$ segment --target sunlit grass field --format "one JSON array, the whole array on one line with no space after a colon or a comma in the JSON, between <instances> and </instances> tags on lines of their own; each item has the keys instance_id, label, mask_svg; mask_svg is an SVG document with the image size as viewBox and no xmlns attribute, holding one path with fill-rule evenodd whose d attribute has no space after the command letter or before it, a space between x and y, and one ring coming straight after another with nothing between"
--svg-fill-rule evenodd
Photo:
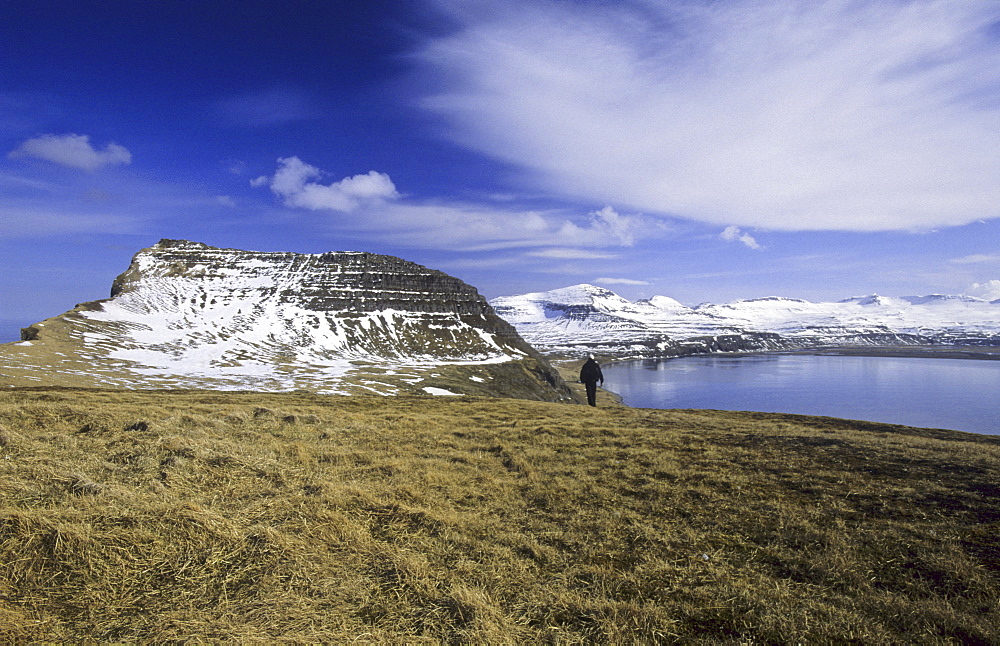
<instances>
[{"instance_id":1,"label":"sunlit grass field","mask_svg":"<svg viewBox=\"0 0 1000 646\"><path fill-rule=\"evenodd\" d=\"M1000 643L1000 442L994 437L790 415L591 407L505 399L442 397L361 397L180 391L116 391L37 389L0 392L0 641L211 641L540 643L729 642Z\"/></svg>"}]
</instances>

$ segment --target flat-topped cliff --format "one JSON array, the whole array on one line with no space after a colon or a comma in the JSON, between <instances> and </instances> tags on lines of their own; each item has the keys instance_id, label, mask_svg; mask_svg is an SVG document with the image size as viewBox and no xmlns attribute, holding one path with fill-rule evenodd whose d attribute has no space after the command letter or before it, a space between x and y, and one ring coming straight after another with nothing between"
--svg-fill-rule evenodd
<instances>
[{"instance_id":1,"label":"flat-topped cliff","mask_svg":"<svg viewBox=\"0 0 1000 646\"><path fill-rule=\"evenodd\" d=\"M571 397L559 377L473 287L452 276L396 257L360 252L309 254L222 249L184 240L163 240L135 255L129 268L113 281L110 299L80 304L74 310L23 329L21 343L0 345L0 376L11 385L76 385L146 387L201 387L258 390L306 389L321 392L425 392L433 394L492 394L555 400Z\"/></svg>"}]
</instances>

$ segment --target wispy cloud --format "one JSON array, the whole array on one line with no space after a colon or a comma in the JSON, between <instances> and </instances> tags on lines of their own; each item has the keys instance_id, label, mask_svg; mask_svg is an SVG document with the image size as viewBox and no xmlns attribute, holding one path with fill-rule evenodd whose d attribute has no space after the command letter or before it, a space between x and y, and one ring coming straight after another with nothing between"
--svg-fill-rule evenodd
<instances>
[{"instance_id":1,"label":"wispy cloud","mask_svg":"<svg viewBox=\"0 0 1000 646\"><path fill-rule=\"evenodd\" d=\"M656 227L638 216L601 217L598 212L582 217L562 210L543 211L535 210L499 209L486 205L450 202L426 203L392 202L370 208L355 224L372 234L399 244L426 249L481 251L541 247L596 249L628 247L642 231L654 231Z\"/></svg>"},{"instance_id":2,"label":"wispy cloud","mask_svg":"<svg viewBox=\"0 0 1000 646\"><path fill-rule=\"evenodd\" d=\"M526 255L539 258L571 260L582 260L613 259L619 256L618 254L581 249L571 248L549 248L535 251L530 251Z\"/></svg>"},{"instance_id":3,"label":"wispy cloud","mask_svg":"<svg viewBox=\"0 0 1000 646\"><path fill-rule=\"evenodd\" d=\"M24 169L22 175L0 171L0 238L25 240L95 234L120 235L146 234L153 236L170 231L173 237L193 236L197 226L191 223L216 217L231 218L238 203L232 196L210 193L202 183L192 185L160 181L129 173L67 173L48 167L32 166ZM254 214L241 211L238 220L245 223Z\"/></svg>"},{"instance_id":4,"label":"wispy cloud","mask_svg":"<svg viewBox=\"0 0 1000 646\"><path fill-rule=\"evenodd\" d=\"M286 207L352 215L350 219L340 218L331 223L342 229L366 233L398 244L416 248L476 251L546 247L536 253L536 257L568 259L599 258L608 256L584 250L632 246L639 237L652 237L666 230L663 224L635 214L621 214L610 205L583 215L563 210L521 210L512 204L499 208L495 205L442 200L412 200L399 193L389 175L375 171L342 179L328 184L314 181L328 175L296 157L278 159L276 174L251 180L251 185L258 187L268 186Z\"/></svg>"},{"instance_id":5,"label":"wispy cloud","mask_svg":"<svg viewBox=\"0 0 1000 646\"><path fill-rule=\"evenodd\" d=\"M105 166L124 165L131 163L131 153L124 147L114 143L109 143L101 150L95 149L91 144L87 135L69 134L62 135L46 134L25 141L17 148L9 153L8 158L33 158L51 162L60 165L87 171L94 171Z\"/></svg>"},{"instance_id":6,"label":"wispy cloud","mask_svg":"<svg viewBox=\"0 0 1000 646\"><path fill-rule=\"evenodd\" d=\"M141 231L144 223L137 218L127 215L104 212L89 213L78 210L61 209L57 206L50 208L15 207L0 207L0 219L5 223L0 232L0 239L19 239L88 234L101 234L114 235L137 233Z\"/></svg>"},{"instance_id":7,"label":"wispy cloud","mask_svg":"<svg viewBox=\"0 0 1000 646\"><path fill-rule=\"evenodd\" d=\"M728 242L739 242L752 249L761 249L761 246L751 234L742 231L738 226L731 225L725 228L719 237Z\"/></svg>"},{"instance_id":8,"label":"wispy cloud","mask_svg":"<svg viewBox=\"0 0 1000 646\"><path fill-rule=\"evenodd\" d=\"M618 278L600 277L602 278L597 278L592 282L602 285L630 285L635 286L650 285L651 283L647 281L624 278Z\"/></svg>"},{"instance_id":9,"label":"wispy cloud","mask_svg":"<svg viewBox=\"0 0 1000 646\"><path fill-rule=\"evenodd\" d=\"M649 213L672 214L717 225L783 230L922 230L1000 216L1000 54L994 25L1000 20L1000 2L813 0L716 2L629 0L615 3L542 1L529 3L438 0L461 28L425 44L420 59L436 82L422 104L445 119L452 137L463 145L521 167L536 185L554 194L624 205Z\"/></svg>"},{"instance_id":10,"label":"wispy cloud","mask_svg":"<svg viewBox=\"0 0 1000 646\"><path fill-rule=\"evenodd\" d=\"M953 264L965 265L974 264L983 264L996 263L1000 264L1000 255L994 254L972 254L967 256L951 259L949 262Z\"/></svg>"}]
</instances>

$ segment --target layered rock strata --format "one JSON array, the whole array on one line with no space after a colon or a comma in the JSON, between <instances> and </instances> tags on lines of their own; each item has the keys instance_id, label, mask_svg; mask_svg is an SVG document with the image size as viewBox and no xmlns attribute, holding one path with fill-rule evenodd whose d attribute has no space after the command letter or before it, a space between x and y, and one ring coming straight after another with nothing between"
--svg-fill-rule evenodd
<instances>
[{"instance_id":1,"label":"layered rock strata","mask_svg":"<svg viewBox=\"0 0 1000 646\"><path fill-rule=\"evenodd\" d=\"M129 268L113 282L110 299L78 305L74 310L22 330L22 343L0 346L0 377L13 384L226 388L258 390L306 389L319 392L378 393L480 394L558 400L572 397L555 372L471 286L452 276L395 257L359 252L308 254L241 251L179 240L164 240L136 254Z\"/></svg>"}]
</instances>

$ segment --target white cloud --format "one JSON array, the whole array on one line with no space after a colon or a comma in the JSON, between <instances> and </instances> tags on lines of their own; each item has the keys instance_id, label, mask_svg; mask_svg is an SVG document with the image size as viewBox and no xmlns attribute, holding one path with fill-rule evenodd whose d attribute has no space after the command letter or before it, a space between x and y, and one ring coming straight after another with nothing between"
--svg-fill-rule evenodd
<instances>
[{"instance_id":1,"label":"white cloud","mask_svg":"<svg viewBox=\"0 0 1000 646\"><path fill-rule=\"evenodd\" d=\"M563 257L569 258L569 249L588 249L630 246L637 236L656 233L660 228L638 216L609 216L604 210L593 213L584 218L563 211L507 210L472 204L452 203L424 204L391 203L368 214L365 226L374 228L402 243L423 248L447 248L474 251L538 247L561 248Z\"/></svg>"},{"instance_id":2,"label":"white cloud","mask_svg":"<svg viewBox=\"0 0 1000 646\"><path fill-rule=\"evenodd\" d=\"M257 187L269 184L272 191L281 198L286 206L316 210L329 210L343 212L351 212L363 204L392 199L399 197L394 185L388 175L374 171L361 175L357 175L326 185L310 181L323 175L319 169L303 162L297 157L278 159L279 166L274 176L269 178L265 176L251 180L251 185Z\"/></svg>"},{"instance_id":3,"label":"white cloud","mask_svg":"<svg viewBox=\"0 0 1000 646\"><path fill-rule=\"evenodd\" d=\"M8 153L10 158L30 157L47 161L64 166L89 171L94 171L105 166L131 164L131 152L116 143L108 143L103 150L97 150L91 144L87 135L68 134L64 135L46 134L25 141L16 149Z\"/></svg>"},{"instance_id":4,"label":"white cloud","mask_svg":"<svg viewBox=\"0 0 1000 646\"><path fill-rule=\"evenodd\" d=\"M861 0L738 0L709 3L679 0L626 0L614 3L570 3L553 0L491 3L438 0L461 28L426 44L419 57L435 84L423 104L447 120L452 138L466 146L525 169L536 184L549 192L717 224L784 230L923 230L1000 216L1000 50L994 25L1000 20L1000 3L923 0L868 2Z\"/></svg>"},{"instance_id":5,"label":"white cloud","mask_svg":"<svg viewBox=\"0 0 1000 646\"><path fill-rule=\"evenodd\" d=\"M513 205L503 208L487 205L440 201L436 202L403 200L388 175L372 171L327 185L311 181L324 175L321 170L302 161L297 157L278 159L278 168L273 176L262 176L250 181L252 186L268 186L288 207L315 210L356 213L359 217L337 222L337 226L412 247L474 251L542 247L550 249L538 252L537 256L565 258L604 257L584 249L632 246L637 238L655 236L666 229L665 225L639 215L622 215L609 206L582 216L559 210L519 210Z\"/></svg>"},{"instance_id":6,"label":"white cloud","mask_svg":"<svg viewBox=\"0 0 1000 646\"><path fill-rule=\"evenodd\" d=\"M633 245L635 241L635 231L638 220L635 216L623 216L618 213L610 206L606 206L602 209L592 213L592 220L595 226L605 229L612 236L624 245L629 246Z\"/></svg>"},{"instance_id":7,"label":"white cloud","mask_svg":"<svg viewBox=\"0 0 1000 646\"><path fill-rule=\"evenodd\" d=\"M754 237L747 233L742 231L739 227L732 225L725 228L719 237L728 242L739 242L752 249L761 249L761 246Z\"/></svg>"},{"instance_id":8,"label":"white cloud","mask_svg":"<svg viewBox=\"0 0 1000 646\"><path fill-rule=\"evenodd\" d=\"M589 213L589 222L581 226L569 220L564 221L558 234L564 244L574 244L582 246L632 246L635 242L637 234L643 226L642 218L634 215L621 215L610 206L606 206L600 210ZM596 244L593 238L594 234L600 236L600 243Z\"/></svg>"},{"instance_id":9,"label":"white cloud","mask_svg":"<svg viewBox=\"0 0 1000 646\"><path fill-rule=\"evenodd\" d=\"M952 259L949 262L953 264L977 264L1000 263L1000 255L980 254L973 254Z\"/></svg>"},{"instance_id":10,"label":"white cloud","mask_svg":"<svg viewBox=\"0 0 1000 646\"><path fill-rule=\"evenodd\" d=\"M622 278L612 278L602 277L594 280L593 282L602 285L633 285L637 286L646 285L650 285L651 283L647 281Z\"/></svg>"},{"instance_id":11,"label":"white cloud","mask_svg":"<svg viewBox=\"0 0 1000 646\"><path fill-rule=\"evenodd\" d=\"M574 248L560 248L551 248L528 252L526 255L533 257L553 259L613 259L618 257L617 254Z\"/></svg>"},{"instance_id":12,"label":"white cloud","mask_svg":"<svg viewBox=\"0 0 1000 646\"><path fill-rule=\"evenodd\" d=\"M966 289L965 294L991 301L1000 299L1000 280L993 279L982 283L973 283L970 287Z\"/></svg>"}]
</instances>

